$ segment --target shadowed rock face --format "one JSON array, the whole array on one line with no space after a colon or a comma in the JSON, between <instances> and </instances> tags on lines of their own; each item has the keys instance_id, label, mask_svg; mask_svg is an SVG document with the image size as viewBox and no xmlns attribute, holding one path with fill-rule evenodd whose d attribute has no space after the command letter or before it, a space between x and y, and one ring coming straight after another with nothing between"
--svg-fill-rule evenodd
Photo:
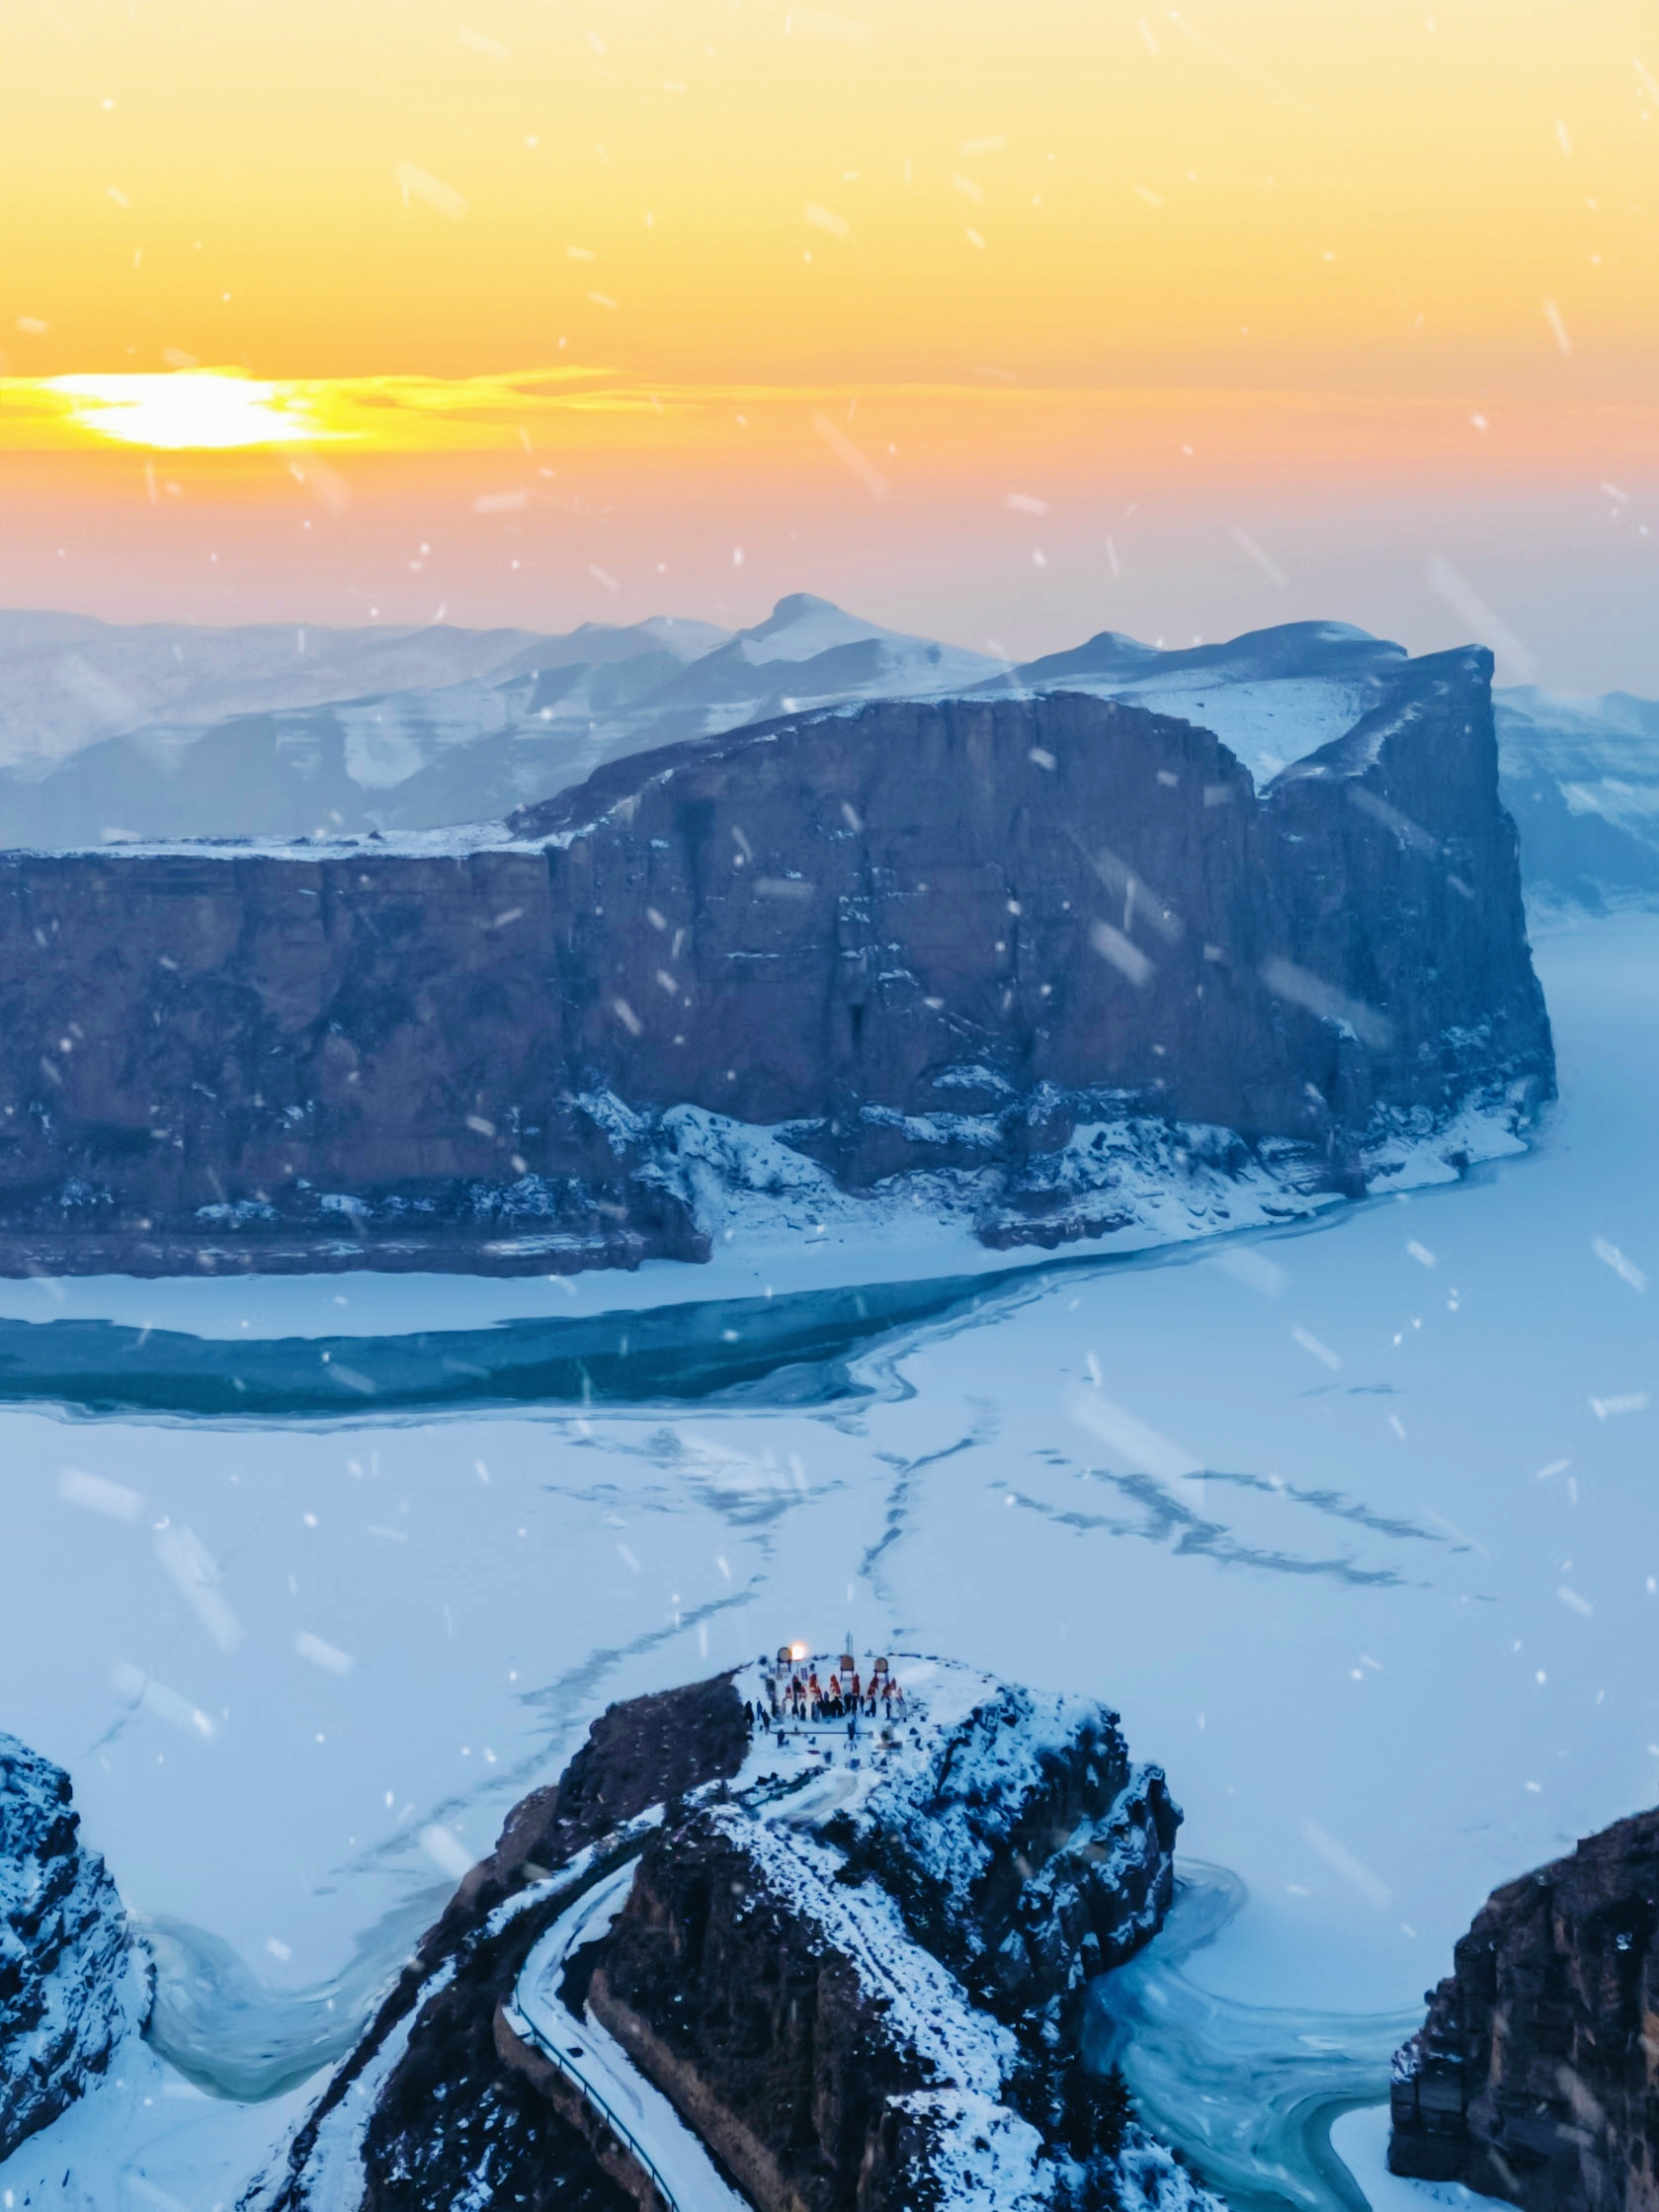
<instances>
[{"instance_id":1,"label":"shadowed rock face","mask_svg":"<svg viewBox=\"0 0 1659 2212\"><path fill-rule=\"evenodd\" d=\"M622 764L517 821L523 833L569 837L564 867L621 926L618 965L579 1013L582 1049L629 1102L687 1101L760 1122L822 1118L829 1150L852 1172L884 1167L883 1121L858 1123L862 1106L918 1115L984 1105L998 1078L1018 1096L1111 1088L1180 1119L1217 1123L1256 1137L1358 1132L1374 1103L1444 1109L1483 1060L1547 1065L1547 1034L1522 924L1513 828L1497 808L1486 655L1471 653L1421 665L1420 697L1394 706L1291 771L1258 803L1248 776L1218 740L1188 723L1076 695L985 704L884 704ZM1363 1043L1263 978L1269 960L1286 959L1375 1018ZM656 969L675 974L682 997L665 1007ZM1448 1039L1485 1029L1485 1050Z\"/></svg>"},{"instance_id":2,"label":"shadowed rock face","mask_svg":"<svg viewBox=\"0 0 1659 2212\"><path fill-rule=\"evenodd\" d=\"M1495 1891L1455 1948L1453 1973L1431 1994L1427 2023L1395 2059L1389 2167L1398 2173L1438 2180L1455 2179L1535 2212L1650 2212L1659 2201L1659 1812L1646 1812L1580 1843L1574 1854Z\"/></svg>"},{"instance_id":3,"label":"shadowed rock face","mask_svg":"<svg viewBox=\"0 0 1659 2212\"><path fill-rule=\"evenodd\" d=\"M1014 1181L1087 1122L1152 1115L1299 1147L1334 1188L1354 1188L1361 1144L1389 1115L1428 1127L1471 1101L1517 1108L1553 1091L1549 1029L1526 944L1513 827L1498 805L1487 655L1472 651L1412 664L1385 707L1279 778L1263 798L1220 741L1187 722L1085 696L870 704L624 760L511 823L513 838L442 855L390 848L6 857L0 863L0 1232L12 1261L163 1270L228 1252L264 1268L339 1264L568 1268L707 1252L658 1116L680 1106L777 1126L854 1188L913 1167L1004 1167Z\"/></svg>"},{"instance_id":4,"label":"shadowed rock face","mask_svg":"<svg viewBox=\"0 0 1659 2212\"><path fill-rule=\"evenodd\" d=\"M329 2188L318 2180L317 2136L407 2023L406 2045L376 2094L361 2150L365 2212L453 2212L487 2173L497 2203L536 2212L630 2212L636 2200L617 2177L601 2129L581 2125L539 2093L523 2072L503 2063L496 2041L496 2009L511 1994L530 1949L570 1899L564 1888L492 1930L489 1916L502 1904L648 1807L737 1771L749 1742L748 1724L728 1676L612 1705L596 1722L557 1783L534 1792L511 1812L495 1850L473 1869L289 2148L286 2165L267 2189L243 2200L268 2212L320 2212Z\"/></svg>"},{"instance_id":5,"label":"shadowed rock face","mask_svg":"<svg viewBox=\"0 0 1659 2212\"><path fill-rule=\"evenodd\" d=\"M747 2197L770 2212L903 2212L909 2163L891 2100L928 2087L928 2074L886 2017L887 2004L811 1922L765 1893L744 1851L706 1819L693 1819L648 1843L632 1891L592 1978L587 2002L737 2174Z\"/></svg>"}]
</instances>

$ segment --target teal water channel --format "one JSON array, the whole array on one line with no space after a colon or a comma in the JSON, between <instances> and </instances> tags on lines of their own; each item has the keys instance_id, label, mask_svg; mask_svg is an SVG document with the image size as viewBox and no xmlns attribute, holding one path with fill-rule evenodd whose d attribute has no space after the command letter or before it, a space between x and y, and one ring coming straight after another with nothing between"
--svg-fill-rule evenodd
<instances>
[{"instance_id":1,"label":"teal water channel","mask_svg":"<svg viewBox=\"0 0 1659 2212\"><path fill-rule=\"evenodd\" d=\"M1237 1875L1188 1860L1164 1930L1130 1961L1093 1984L1085 2046L1091 2064L1102 2071L1117 2063L1129 2086L1138 2117L1237 2212L1368 2212L1368 2200L1331 2145L1330 2128L1344 2112L1387 2100L1390 2056L1421 2022L1421 2013L1342 2013L1252 2006L1205 1991L1191 1967L1244 1907L1250 1893Z\"/></svg>"}]
</instances>

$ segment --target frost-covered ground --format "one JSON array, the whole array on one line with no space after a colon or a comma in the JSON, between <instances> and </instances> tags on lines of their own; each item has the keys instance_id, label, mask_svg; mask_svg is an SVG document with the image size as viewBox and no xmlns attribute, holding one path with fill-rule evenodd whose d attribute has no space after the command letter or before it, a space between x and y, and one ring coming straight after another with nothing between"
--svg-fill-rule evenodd
<instances>
[{"instance_id":1,"label":"frost-covered ground","mask_svg":"<svg viewBox=\"0 0 1659 2212\"><path fill-rule=\"evenodd\" d=\"M1249 1896L1185 1972L1232 2008L1340 2016L1410 2013L1489 1888L1654 1796L1659 1776L1659 1700L1647 1663L1659 1617L1659 1504L1654 1481L1659 1189L1651 1102L1659 1088L1659 921L1634 916L1543 942L1538 959L1557 1027L1564 1103L1536 1154L1448 1188L1175 1260L1059 1267L882 1349L864 1367L871 1395L805 1410L757 1405L252 1429L2 1415L0 1723L72 1771L87 1832L137 1912L171 1920L175 1979L195 1956L207 1979L173 2007L182 2054L200 2073L343 2042L365 1989L398 1954L432 1888L489 1841L508 1802L556 1769L602 1704L808 1636L943 1652L1019 1681L1098 1695L1120 1708L1133 1755L1164 1761L1188 1816L1181 1851L1232 1871ZM44 2204L76 2144L146 2174L114 2208L228 2201L287 2108L211 2103L158 2074L142 2094L105 2092L0 2171L0 2188ZM322 1330L428 1294L334 1281L257 1285L281 1325ZM226 1335L250 1312L216 1287L127 1285L121 1310L186 1327L189 1302L215 1303ZM459 1320L571 1301L558 1285L443 1284ZM630 1306L703 1294L698 1277L642 1274L573 1295ZM10 1286L10 1310L95 1310L57 1305L40 1285Z\"/></svg>"}]
</instances>

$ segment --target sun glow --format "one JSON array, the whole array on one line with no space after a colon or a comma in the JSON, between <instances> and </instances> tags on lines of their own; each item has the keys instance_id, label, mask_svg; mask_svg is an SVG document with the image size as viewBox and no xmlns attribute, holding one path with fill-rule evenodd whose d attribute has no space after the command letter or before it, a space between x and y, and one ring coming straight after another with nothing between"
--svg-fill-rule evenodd
<instances>
[{"instance_id":1,"label":"sun glow","mask_svg":"<svg viewBox=\"0 0 1659 2212\"><path fill-rule=\"evenodd\" d=\"M363 453L464 451L526 447L533 430L550 430L568 442L582 417L621 416L656 422L674 416L723 414L756 401L753 387L641 390L601 368L574 366L457 378L410 375L262 380L234 369L197 369L160 373L80 373L49 377L0 377L0 445L12 451L134 447L155 451L236 453L331 445Z\"/></svg>"},{"instance_id":2,"label":"sun glow","mask_svg":"<svg viewBox=\"0 0 1659 2212\"><path fill-rule=\"evenodd\" d=\"M79 374L42 380L42 390L61 395L73 425L101 439L162 451L224 450L319 443L351 436L320 422L303 387L253 379L228 369L197 369L157 373Z\"/></svg>"}]
</instances>

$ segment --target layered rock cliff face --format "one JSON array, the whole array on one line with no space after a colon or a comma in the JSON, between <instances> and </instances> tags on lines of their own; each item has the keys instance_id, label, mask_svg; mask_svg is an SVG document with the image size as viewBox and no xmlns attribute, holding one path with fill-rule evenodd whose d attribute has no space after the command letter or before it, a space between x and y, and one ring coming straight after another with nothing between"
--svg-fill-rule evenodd
<instances>
[{"instance_id":1,"label":"layered rock cliff face","mask_svg":"<svg viewBox=\"0 0 1659 2212\"><path fill-rule=\"evenodd\" d=\"M1650 2212L1659 2202L1659 1812L1648 1811L1581 1843L1573 1854L1495 1891L1455 1948L1453 1973L1431 1994L1427 2023L1395 2059L1389 2166L1395 2172L1437 2180L1456 2179L1534 2212Z\"/></svg>"},{"instance_id":2,"label":"layered rock cliff face","mask_svg":"<svg viewBox=\"0 0 1659 2212\"><path fill-rule=\"evenodd\" d=\"M929 2069L883 1988L800 1907L799 1895L772 1889L742 1838L705 1815L679 1824L647 1846L624 1912L590 1978L586 2002L646 2074L692 2116L754 2205L802 2212L871 2212L915 2202L926 2147L914 2141L909 2100L931 2086Z\"/></svg>"},{"instance_id":3,"label":"layered rock cliff face","mask_svg":"<svg viewBox=\"0 0 1659 2212\"><path fill-rule=\"evenodd\" d=\"M777 1187L823 1171L858 1191L917 1170L992 1243L1044 1242L1127 1225L1145 1180L1265 1178L1288 1190L1359 1189L1380 1160L1442 1134L1454 1162L1470 1146L1471 1108L1508 1127L1553 1091L1550 1034L1525 937L1513 827L1498 805L1487 656L1475 650L1409 665L1384 706L1258 793L1234 754L1195 724L1084 696L875 704L782 722L617 763L494 836L264 852L189 848L0 859L0 1231L11 1266L351 1265L564 1268L707 1252L706 1185Z\"/></svg>"},{"instance_id":4,"label":"layered rock cliff face","mask_svg":"<svg viewBox=\"0 0 1659 2212\"><path fill-rule=\"evenodd\" d=\"M0 2163L27 2137L52 2122L106 2067L121 2037L135 2030L148 2005L147 1976L129 1949L125 1913L100 1856L81 1848L68 1776L11 1737L0 1733Z\"/></svg>"},{"instance_id":5,"label":"layered rock cliff face","mask_svg":"<svg viewBox=\"0 0 1659 2212\"><path fill-rule=\"evenodd\" d=\"M694 1811L651 1837L616 1928L587 1963L586 2006L721 2157L758 2212L890 2212L980 2203L1014 2212L1072 2212L1120 2200L1124 2149L1145 2152L1120 2089L1083 2071L1067 1997L1156 1932L1171 1893L1178 1813L1158 1768L1131 1769L1116 1717L1086 1699L1055 1699L913 1662L905 1670L929 1700L919 1729L883 1732L847 1753L851 1811L812 1816L812 1798L836 1773L791 1775L788 1745L758 1751L744 1773L771 1766L731 1803ZM1188 2193L1166 2157L1163 2183Z\"/></svg>"},{"instance_id":6,"label":"layered rock cliff face","mask_svg":"<svg viewBox=\"0 0 1659 2212\"><path fill-rule=\"evenodd\" d=\"M550 2103L523 2072L503 2062L496 2040L496 2017L537 1938L568 1898L567 1885L547 1889L548 1877L650 1808L736 1773L748 1747L748 1730L729 1676L608 1708L555 1785L532 1793L509 1817L495 1851L475 1867L290 2145L280 2171L243 2201L263 2212L316 2212L348 2203L367 2212L451 2212L486 2172L499 2200L535 2212L632 2212L635 2201L609 2159L602 2131Z\"/></svg>"},{"instance_id":7,"label":"layered rock cliff face","mask_svg":"<svg viewBox=\"0 0 1659 2212\"><path fill-rule=\"evenodd\" d=\"M919 2212L925 2206L1078 2212L1135 2202L1158 2212L1215 2212L1172 2158L1134 2125L1121 2085L1086 2074L1065 2001L1112 1945L1129 1949L1154 1933L1167 1899L1176 1811L1157 1768L1130 1768L1115 1717L1086 1699L1032 1696L944 1664L906 1662L910 1720L871 1726L854 1747L843 1730L750 1727L763 1702L756 1669L611 1709L556 1786L523 1802L296 2136L281 2171L244 2197L246 2212L445 2212L464 2201L618 2212L654 2202L648 2177L548 2054L526 1988L542 1971L567 2024L552 2041L580 2045L606 2029L764 2212ZM578 1901L617 1876L626 1896L616 1920L541 1970L532 1956ZM877 1867L928 1871L950 1925ZM1007 1930L1019 1926L1031 1944L1019 1992L1008 1974ZM993 1960L994 2008L971 1990ZM938 1843L915 1838L907 1858L903 1832L936 1823Z\"/></svg>"}]
</instances>

